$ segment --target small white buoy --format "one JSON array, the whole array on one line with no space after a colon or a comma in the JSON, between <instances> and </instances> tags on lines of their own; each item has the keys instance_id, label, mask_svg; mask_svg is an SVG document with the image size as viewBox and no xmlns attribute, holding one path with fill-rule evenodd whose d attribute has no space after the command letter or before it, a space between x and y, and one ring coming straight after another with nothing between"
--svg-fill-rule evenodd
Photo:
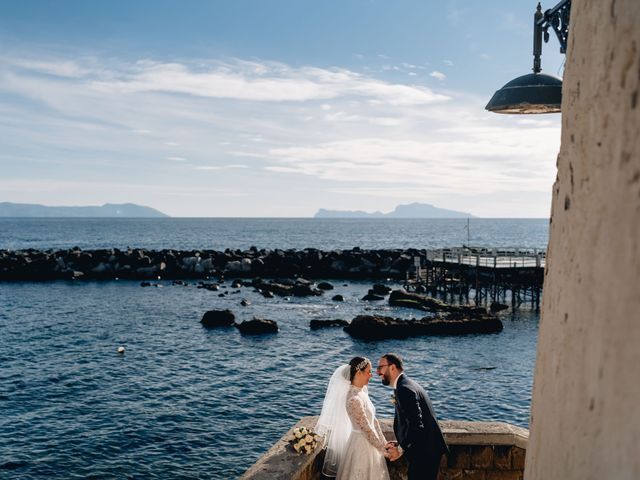
<instances>
[{"instance_id":1,"label":"small white buoy","mask_svg":"<svg viewBox=\"0 0 640 480\"><path fill-rule=\"evenodd\" d=\"M124 346L120 346L119 348L118 346L117 352L120 354L124 354L125 352L125 348Z\"/></svg>"}]
</instances>

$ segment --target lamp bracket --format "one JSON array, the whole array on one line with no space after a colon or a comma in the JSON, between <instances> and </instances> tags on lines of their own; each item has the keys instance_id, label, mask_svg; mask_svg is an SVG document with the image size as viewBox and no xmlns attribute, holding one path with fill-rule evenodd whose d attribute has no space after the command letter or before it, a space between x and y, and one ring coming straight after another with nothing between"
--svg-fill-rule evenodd
<instances>
[{"instance_id":1,"label":"lamp bracket","mask_svg":"<svg viewBox=\"0 0 640 480\"><path fill-rule=\"evenodd\" d=\"M560 44L560 53L566 54L569 25L571 4L571 0L562 0L554 7L545 11L541 19L539 19L536 23L541 29L544 35L544 40L546 44L549 39L548 29L551 28L555 33Z\"/></svg>"}]
</instances>

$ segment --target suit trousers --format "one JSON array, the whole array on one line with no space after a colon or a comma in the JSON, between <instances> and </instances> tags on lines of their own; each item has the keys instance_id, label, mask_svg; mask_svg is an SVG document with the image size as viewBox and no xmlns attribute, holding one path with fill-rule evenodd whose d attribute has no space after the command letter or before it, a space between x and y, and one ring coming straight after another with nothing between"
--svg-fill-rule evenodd
<instances>
[{"instance_id":1,"label":"suit trousers","mask_svg":"<svg viewBox=\"0 0 640 480\"><path fill-rule=\"evenodd\" d=\"M433 455L425 455L421 452L415 452L412 456L411 452L407 457L408 467L408 480L437 480L440 463L441 454L437 456Z\"/></svg>"}]
</instances>

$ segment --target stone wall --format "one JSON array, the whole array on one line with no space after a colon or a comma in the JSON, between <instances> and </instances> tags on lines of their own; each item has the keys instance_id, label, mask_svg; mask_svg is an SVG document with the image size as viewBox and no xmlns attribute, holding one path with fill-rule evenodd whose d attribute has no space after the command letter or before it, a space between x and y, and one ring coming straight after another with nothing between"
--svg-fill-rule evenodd
<instances>
[{"instance_id":1,"label":"stone wall","mask_svg":"<svg viewBox=\"0 0 640 480\"><path fill-rule=\"evenodd\" d=\"M528 439L528 430L500 422L478 422L442 421L440 423L451 451L450 456L442 458L439 480L522 480ZM293 429L300 426L313 428L318 417L304 417L242 476L240 480L269 480L273 479L292 480L321 480L320 471L325 452L319 447L312 455L297 455L288 445L286 439L290 436ZM395 462L388 462L391 480L407 479L407 465L403 458ZM392 423L391 419L381 419L381 426L387 439L394 439Z\"/></svg>"},{"instance_id":2,"label":"stone wall","mask_svg":"<svg viewBox=\"0 0 640 480\"><path fill-rule=\"evenodd\" d=\"M640 476L640 384L639 380L640 347L640 0L573 0L563 89L561 149L557 161L558 172L553 191L550 238L532 403L531 440L528 452L525 479L530 480L564 479L596 479L637 480Z\"/></svg>"}]
</instances>

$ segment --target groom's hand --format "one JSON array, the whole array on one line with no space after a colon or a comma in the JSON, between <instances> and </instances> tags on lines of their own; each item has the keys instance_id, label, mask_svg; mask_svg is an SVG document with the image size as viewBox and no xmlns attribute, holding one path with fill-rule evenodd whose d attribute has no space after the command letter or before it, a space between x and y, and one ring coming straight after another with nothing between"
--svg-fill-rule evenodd
<instances>
[{"instance_id":1,"label":"groom's hand","mask_svg":"<svg viewBox=\"0 0 640 480\"><path fill-rule=\"evenodd\" d=\"M397 447L393 447L388 449L387 451L389 460L393 462L397 460L401 455L401 454Z\"/></svg>"},{"instance_id":2,"label":"groom's hand","mask_svg":"<svg viewBox=\"0 0 640 480\"><path fill-rule=\"evenodd\" d=\"M386 451L386 456L392 462L397 460L402 455L402 451L399 447L398 441L388 441L385 447Z\"/></svg>"},{"instance_id":3,"label":"groom's hand","mask_svg":"<svg viewBox=\"0 0 640 480\"><path fill-rule=\"evenodd\" d=\"M392 461L393 461L397 458L395 455L397 452L396 448L398 444L398 442L394 441L388 441L385 446L385 452L386 450L385 456L391 460ZM396 452L393 451L396 450Z\"/></svg>"}]
</instances>

